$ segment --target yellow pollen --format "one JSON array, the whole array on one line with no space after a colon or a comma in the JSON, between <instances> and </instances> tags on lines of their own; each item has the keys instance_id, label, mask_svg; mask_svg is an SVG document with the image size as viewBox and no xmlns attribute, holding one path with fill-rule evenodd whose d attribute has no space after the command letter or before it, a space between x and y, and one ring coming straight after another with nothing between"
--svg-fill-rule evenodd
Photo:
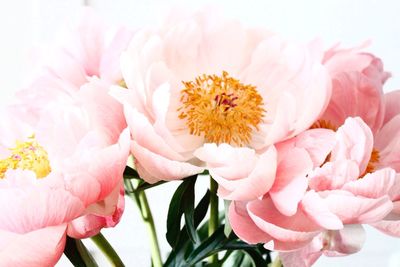
<instances>
[{"instance_id":1,"label":"yellow pollen","mask_svg":"<svg viewBox=\"0 0 400 267\"><path fill-rule=\"evenodd\" d=\"M16 141L16 147L10 149L11 155L7 158L0 160L0 178L4 178L5 172L9 169L15 169L30 170L36 173L37 178L42 178L47 176L51 171L50 163L48 159L48 155L44 148L38 144L33 135L27 142Z\"/></svg>"},{"instance_id":2,"label":"yellow pollen","mask_svg":"<svg viewBox=\"0 0 400 267\"><path fill-rule=\"evenodd\" d=\"M338 128L330 122L331 121L321 119L321 120L316 121L310 128L311 129L316 129L320 128L325 129L329 129L335 131L337 131Z\"/></svg>"},{"instance_id":3,"label":"yellow pollen","mask_svg":"<svg viewBox=\"0 0 400 267\"><path fill-rule=\"evenodd\" d=\"M259 130L258 126L262 121L264 115L263 100L254 85L244 85L240 81L229 76L227 72L223 71L222 76L204 74L200 76L196 77L194 81L183 82L184 88L181 92L181 96L180 100L183 105L178 109L180 119L184 119L192 135L203 136L207 142L218 143L228 143L232 145L243 146L249 144L251 140L251 135L253 130Z\"/></svg>"},{"instance_id":4,"label":"yellow pollen","mask_svg":"<svg viewBox=\"0 0 400 267\"><path fill-rule=\"evenodd\" d=\"M117 83L120 87L127 88L127 85L124 79L121 80Z\"/></svg>"}]
</instances>

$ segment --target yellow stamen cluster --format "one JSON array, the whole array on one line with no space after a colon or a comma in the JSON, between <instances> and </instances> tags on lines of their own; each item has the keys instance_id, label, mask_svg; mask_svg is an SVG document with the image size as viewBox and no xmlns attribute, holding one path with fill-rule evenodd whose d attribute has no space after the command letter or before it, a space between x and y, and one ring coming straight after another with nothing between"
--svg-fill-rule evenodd
<instances>
[{"instance_id":1,"label":"yellow stamen cluster","mask_svg":"<svg viewBox=\"0 0 400 267\"><path fill-rule=\"evenodd\" d=\"M47 176L51 171L50 163L48 159L48 155L44 148L38 144L34 137L30 137L28 141L24 142L18 141L17 140L15 148L10 148L11 154L8 158L0 160L0 178L4 178L5 172L9 169L15 169L30 170L36 173L37 178L42 178Z\"/></svg>"},{"instance_id":2,"label":"yellow stamen cluster","mask_svg":"<svg viewBox=\"0 0 400 267\"><path fill-rule=\"evenodd\" d=\"M200 136L203 135L206 141L219 144L222 143L228 143L232 145L243 146L249 144L251 140L251 135L253 130L259 130L258 126L261 122L265 112L262 98L253 85L244 85L238 80L230 77L228 73L224 71L221 76L204 74L200 76L196 77L194 81L183 82L184 88L181 92L181 96L180 100L183 105L177 110L180 112L179 118L185 120L191 134Z\"/></svg>"}]
</instances>

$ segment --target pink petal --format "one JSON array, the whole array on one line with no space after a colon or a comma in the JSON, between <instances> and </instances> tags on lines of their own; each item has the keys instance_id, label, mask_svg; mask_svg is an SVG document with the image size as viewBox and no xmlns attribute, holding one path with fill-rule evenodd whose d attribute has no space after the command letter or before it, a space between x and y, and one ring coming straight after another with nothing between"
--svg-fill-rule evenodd
<instances>
[{"instance_id":1,"label":"pink petal","mask_svg":"<svg viewBox=\"0 0 400 267\"><path fill-rule=\"evenodd\" d=\"M150 183L154 183L160 180L167 180L165 181L181 179L195 174L202 173L204 169L196 166L189 163L171 160L153 152L141 146L134 141L132 141L131 148L132 153L135 157L137 169L141 177L146 181Z\"/></svg>"},{"instance_id":2,"label":"pink petal","mask_svg":"<svg viewBox=\"0 0 400 267\"><path fill-rule=\"evenodd\" d=\"M385 108L385 112L384 125L388 122L394 117L400 114L400 108L399 104L400 100L400 90L396 90L396 91L389 92L385 94L384 95Z\"/></svg>"},{"instance_id":3,"label":"pink petal","mask_svg":"<svg viewBox=\"0 0 400 267\"><path fill-rule=\"evenodd\" d=\"M309 187L316 191L320 191L338 189L342 188L347 182L358 179L359 175L359 170L358 166L354 161L348 160L337 160L339 161L325 163L321 168L318 168L311 172L310 172L308 176L309 180Z\"/></svg>"},{"instance_id":4,"label":"pink petal","mask_svg":"<svg viewBox=\"0 0 400 267\"><path fill-rule=\"evenodd\" d=\"M247 204L247 207L250 217L259 228L275 239L281 242L288 242L296 244L300 247L304 245L304 242L308 242L312 240L312 238L318 234L320 227L315 224L303 213L299 210L295 215L288 217L283 215L275 208L271 199L267 198L260 200L255 200Z\"/></svg>"},{"instance_id":5,"label":"pink petal","mask_svg":"<svg viewBox=\"0 0 400 267\"><path fill-rule=\"evenodd\" d=\"M0 217L0 229L11 231L17 233L24 233L52 225L57 225L65 223L78 216L83 212L84 208L83 204L80 199L68 192L61 187L52 187L45 184L41 185L37 184L33 186L19 186L8 188L0 188L0 202L9 204L1 206L1 213L4 215ZM25 171L16 175L27 175ZM47 177L44 179L58 179L54 177ZM7 176L4 180L8 180Z\"/></svg>"},{"instance_id":6,"label":"pink petal","mask_svg":"<svg viewBox=\"0 0 400 267\"><path fill-rule=\"evenodd\" d=\"M131 131L132 139L136 142L141 146L154 153L158 154L171 160L177 160L181 161L185 159L182 156L166 143L164 139L156 133L154 128L145 116L139 112L129 106L125 105L125 114L129 127Z\"/></svg>"},{"instance_id":7,"label":"pink petal","mask_svg":"<svg viewBox=\"0 0 400 267\"><path fill-rule=\"evenodd\" d=\"M326 129L311 129L299 134L295 139L296 147L303 148L308 152L314 164L314 167L318 167L322 165L325 161L328 155L331 151L334 146L335 142L335 134L332 130Z\"/></svg>"},{"instance_id":8,"label":"pink petal","mask_svg":"<svg viewBox=\"0 0 400 267\"><path fill-rule=\"evenodd\" d=\"M354 181L351 181L345 184L342 189L350 192L357 196L361 196L369 198L378 198L389 194L389 192L392 187L394 183L395 177L395 171L389 168L385 168L366 175L364 177Z\"/></svg>"},{"instance_id":9,"label":"pink petal","mask_svg":"<svg viewBox=\"0 0 400 267\"><path fill-rule=\"evenodd\" d=\"M292 251L288 252L280 252L279 255L283 265L286 267L309 267L313 265L318 259L322 254L323 245L321 236L317 236L306 246L297 250Z\"/></svg>"},{"instance_id":10,"label":"pink petal","mask_svg":"<svg viewBox=\"0 0 400 267\"><path fill-rule=\"evenodd\" d=\"M254 150L247 148L236 148L226 144L222 144L217 147L215 144L205 144L202 148L198 149L194 154L200 159L205 161L212 177L218 182L219 186L218 195L224 199L246 201L254 199L263 195L270 189L275 179L276 163L276 149L272 146L261 155L256 155Z\"/></svg>"},{"instance_id":11,"label":"pink petal","mask_svg":"<svg viewBox=\"0 0 400 267\"><path fill-rule=\"evenodd\" d=\"M301 202L301 208L306 215L315 223L326 229L335 230L343 228L343 224L341 220L333 213L329 209L329 208L324 201L316 192L312 190L307 192Z\"/></svg>"},{"instance_id":12,"label":"pink petal","mask_svg":"<svg viewBox=\"0 0 400 267\"><path fill-rule=\"evenodd\" d=\"M232 228L236 235L241 239L248 243L252 244L263 243L270 241L271 237L256 226L252 220L249 216L246 207L246 202L240 202L232 201L229 208L229 221Z\"/></svg>"},{"instance_id":13,"label":"pink petal","mask_svg":"<svg viewBox=\"0 0 400 267\"><path fill-rule=\"evenodd\" d=\"M359 165L360 173L364 172L370 159L371 154L373 146L373 136L371 131L367 125L359 118L348 118L343 125L337 131L337 143L332 152L331 157L331 161L342 159L354 160Z\"/></svg>"},{"instance_id":14,"label":"pink petal","mask_svg":"<svg viewBox=\"0 0 400 267\"><path fill-rule=\"evenodd\" d=\"M348 192L340 191L336 191L327 195L327 196L324 200L327 204L331 212L335 214L341 219L343 223L347 224L362 223L371 223L376 222L384 218L392 209L393 205L388 196L383 196L379 198L375 199L360 197L355 196Z\"/></svg>"},{"instance_id":15,"label":"pink petal","mask_svg":"<svg viewBox=\"0 0 400 267\"><path fill-rule=\"evenodd\" d=\"M390 167L394 169L398 172L400 171L400 116L394 116L391 120L387 122L377 134L376 137L375 145L379 153L379 159L378 166Z\"/></svg>"},{"instance_id":16,"label":"pink petal","mask_svg":"<svg viewBox=\"0 0 400 267\"><path fill-rule=\"evenodd\" d=\"M360 251L365 241L366 237L365 231L361 225L355 224L346 225L343 229L336 231L331 231L326 234L328 239L328 245L324 254L328 256L339 256L356 253L356 252Z\"/></svg>"},{"instance_id":17,"label":"pink petal","mask_svg":"<svg viewBox=\"0 0 400 267\"><path fill-rule=\"evenodd\" d=\"M270 191L271 198L276 207L283 215L290 216L294 215L296 213L298 204L302 198L308 186L308 182L306 176L308 172L312 170L313 166L313 163L307 152L303 149L297 148L292 148L287 156L280 161L278 165L276 179Z\"/></svg>"},{"instance_id":18,"label":"pink petal","mask_svg":"<svg viewBox=\"0 0 400 267\"><path fill-rule=\"evenodd\" d=\"M23 234L18 234L0 230L0 261L3 266L34 267L54 266L60 258L63 252L65 244L65 236L66 224L43 228Z\"/></svg>"}]
</instances>

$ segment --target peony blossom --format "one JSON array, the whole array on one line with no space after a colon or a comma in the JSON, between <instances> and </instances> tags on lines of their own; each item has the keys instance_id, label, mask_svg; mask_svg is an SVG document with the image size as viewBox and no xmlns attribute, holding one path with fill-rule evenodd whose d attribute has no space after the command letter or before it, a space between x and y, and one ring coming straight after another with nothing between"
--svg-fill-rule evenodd
<instances>
[{"instance_id":1,"label":"peony blossom","mask_svg":"<svg viewBox=\"0 0 400 267\"><path fill-rule=\"evenodd\" d=\"M80 13L79 20L72 27L67 30L62 31L62 42L44 50L36 63L38 71L34 73L33 78L26 88L17 91L14 112L21 114L21 118L26 118L31 122L38 119L43 108L49 103L55 101L66 101L86 84L96 79L99 89L98 95L108 95L108 91L111 84L123 84L122 76L119 65L121 53L126 47L132 36L132 32L124 27L113 29L107 25L95 14L94 10L87 8L83 8ZM123 117L122 108L119 116ZM110 103L115 100L110 97ZM117 106L114 102L113 106Z\"/></svg>"},{"instance_id":2,"label":"peony blossom","mask_svg":"<svg viewBox=\"0 0 400 267\"><path fill-rule=\"evenodd\" d=\"M349 225L379 222L392 211L393 205L390 196L395 184L396 179L395 170L388 168L379 168L373 155L373 135L368 126L359 118L349 118L336 132L325 130L324 138L325 148L320 148L300 135L294 140L287 140L283 146L296 147L304 147L317 165L300 179L308 181L308 190L296 187L291 190L283 191L280 202L288 202L292 199L296 199L296 192L302 193L295 203L294 213L285 215L284 206L274 199L273 190L259 199L247 202L232 202L229 212L229 220L235 233L242 239L249 243L266 243L266 248L282 251L288 251L302 249L294 252L293 257L304 254L307 250L306 246L315 246L316 240L327 234L339 235ZM325 241L324 248L335 245ZM278 156L282 145L277 144ZM307 137L306 133L314 130L305 131L303 135ZM313 141L318 140L318 136L314 137ZM280 180L277 175L276 182ZM362 243L356 246L361 247Z\"/></svg>"},{"instance_id":3,"label":"peony blossom","mask_svg":"<svg viewBox=\"0 0 400 267\"><path fill-rule=\"evenodd\" d=\"M203 11L189 16L175 14L159 28L145 28L137 32L121 58L123 77L128 89L115 87L111 93L124 105L124 111L132 136L131 152L135 158L139 174L148 182L179 179L201 172L205 166L211 171L220 185L219 195L230 199L248 199L260 196L269 190L273 182L276 163L274 143L290 138L309 128L324 110L330 97L330 82L325 69L321 64L322 54L316 45L303 45L286 41L277 35L260 29L247 28L236 21L222 19L218 15ZM247 155L246 164L234 164L242 159ZM239 192L242 186L246 187L245 192ZM261 177L261 172L267 172L266 177Z\"/></svg>"},{"instance_id":4,"label":"peony blossom","mask_svg":"<svg viewBox=\"0 0 400 267\"><path fill-rule=\"evenodd\" d=\"M346 117L353 116L360 116L368 125L371 129L374 135L373 155L375 168L390 167L400 173L400 141L399 137L400 129L400 112L398 104L400 100L399 91L394 91L389 93L383 94L382 87L390 75L383 70L383 65L380 59L371 54L360 52L360 49L339 49L335 47L326 52L323 63L328 69L332 77L332 96L327 109L318 122L314 124L314 127L319 127L336 129ZM400 176L397 175L394 185L389 194L394 205L394 209L383 221L371 224L378 229L390 235L399 236L399 233L397 229L400 222L400 213L397 208L399 199L398 191L398 187Z\"/></svg>"},{"instance_id":5,"label":"peony blossom","mask_svg":"<svg viewBox=\"0 0 400 267\"><path fill-rule=\"evenodd\" d=\"M104 227L113 226L119 221L124 206L122 176L129 152L129 131L121 129L125 123L118 123L118 114L113 113L112 106L108 113L103 113L111 98L96 94L99 89L94 82L83 87L75 98L65 102L54 102L45 106L37 123L28 124L14 115L3 116L0 129L0 156L0 189L3 202L9 204L2 206L2 218L0 222L1 243L0 250L0 261L8 266L53 266L63 252L66 234L76 238L85 238L96 234ZM87 105L88 100L95 101Z\"/></svg>"},{"instance_id":6,"label":"peony blossom","mask_svg":"<svg viewBox=\"0 0 400 267\"><path fill-rule=\"evenodd\" d=\"M369 53L362 52L362 47L349 49L341 49L336 46L325 52L323 63L327 68L332 80L332 95L328 106L326 110L319 120L314 126L317 127L336 129L349 117L361 117L374 133L382 126L384 115L385 106L382 87L385 82L391 75L383 69L383 64L380 59Z\"/></svg>"}]
</instances>

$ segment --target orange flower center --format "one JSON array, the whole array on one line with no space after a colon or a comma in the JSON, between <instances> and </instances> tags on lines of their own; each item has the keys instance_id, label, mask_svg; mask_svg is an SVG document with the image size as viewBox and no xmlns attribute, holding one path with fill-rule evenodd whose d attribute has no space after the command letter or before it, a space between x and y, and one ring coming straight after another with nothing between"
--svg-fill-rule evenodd
<instances>
[{"instance_id":1,"label":"orange flower center","mask_svg":"<svg viewBox=\"0 0 400 267\"><path fill-rule=\"evenodd\" d=\"M15 148L10 148L11 155L4 159L0 160L0 178L4 178L5 172L9 169L15 169L30 170L36 173L37 178L42 178L47 176L51 171L50 163L48 159L48 155L44 148L38 144L33 135L28 141L24 142L17 141Z\"/></svg>"},{"instance_id":2,"label":"orange flower center","mask_svg":"<svg viewBox=\"0 0 400 267\"><path fill-rule=\"evenodd\" d=\"M258 126L261 122L265 112L262 98L253 85L244 85L239 80L229 77L228 73L224 71L221 76L204 74L200 76L196 77L194 81L183 82L184 88L181 92L181 96L180 100L183 105L178 109L180 119L184 119L192 135L204 136L206 141L219 144L224 143L240 146L247 145L251 140L251 135L253 130L258 130Z\"/></svg>"}]
</instances>

